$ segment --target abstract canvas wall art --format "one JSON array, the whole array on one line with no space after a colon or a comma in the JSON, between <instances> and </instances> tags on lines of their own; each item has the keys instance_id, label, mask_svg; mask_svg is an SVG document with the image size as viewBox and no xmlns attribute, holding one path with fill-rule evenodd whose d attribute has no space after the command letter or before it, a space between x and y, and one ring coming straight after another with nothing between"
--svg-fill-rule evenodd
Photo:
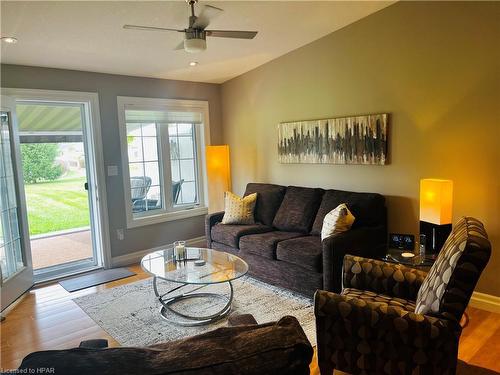
<instances>
[{"instance_id":1,"label":"abstract canvas wall art","mask_svg":"<svg viewBox=\"0 0 500 375\"><path fill-rule=\"evenodd\" d=\"M387 161L387 140L388 114L373 114L368 115L316 120L280 123L278 127L278 158L280 163L319 163L384 165Z\"/></svg>"}]
</instances>

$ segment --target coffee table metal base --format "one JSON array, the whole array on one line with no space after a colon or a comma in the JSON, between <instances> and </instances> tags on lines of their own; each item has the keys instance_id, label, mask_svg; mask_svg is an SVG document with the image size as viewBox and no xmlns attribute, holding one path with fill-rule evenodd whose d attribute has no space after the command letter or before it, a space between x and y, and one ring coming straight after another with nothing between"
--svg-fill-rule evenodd
<instances>
[{"instance_id":1,"label":"coffee table metal base","mask_svg":"<svg viewBox=\"0 0 500 375\"><path fill-rule=\"evenodd\" d=\"M226 316L231 310L231 306L233 298L233 287L231 281L228 281L230 292L228 296L222 294L207 292L198 292L198 290L213 284L203 284L188 292L182 293L172 296L174 292L188 285L194 285L192 284L182 283L176 287L171 289L164 294L160 294L157 287L158 277L153 277L153 286L154 292L159 301L162 305L160 312L161 316L168 322L184 326L196 326L209 324ZM175 310L172 306L177 302L184 300L196 298L201 298L214 298L222 300L226 304L218 311L209 315L192 315ZM173 319L167 315L173 315L181 319Z\"/></svg>"}]
</instances>

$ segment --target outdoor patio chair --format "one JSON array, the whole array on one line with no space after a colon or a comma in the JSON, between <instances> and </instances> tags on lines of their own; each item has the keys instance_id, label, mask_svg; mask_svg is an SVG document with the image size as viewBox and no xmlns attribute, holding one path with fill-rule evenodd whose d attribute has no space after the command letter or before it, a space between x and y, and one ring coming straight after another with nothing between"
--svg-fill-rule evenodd
<instances>
[{"instance_id":1,"label":"outdoor patio chair","mask_svg":"<svg viewBox=\"0 0 500 375\"><path fill-rule=\"evenodd\" d=\"M173 203L176 204L178 200L180 193L182 185L184 181L183 179L180 180L175 182L174 181L172 185L173 199Z\"/></svg>"},{"instance_id":2,"label":"outdoor patio chair","mask_svg":"<svg viewBox=\"0 0 500 375\"><path fill-rule=\"evenodd\" d=\"M134 212L144 211L147 207L147 200L146 198L152 182L151 178L146 176L135 176L130 178L132 207Z\"/></svg>"}]
</instances>

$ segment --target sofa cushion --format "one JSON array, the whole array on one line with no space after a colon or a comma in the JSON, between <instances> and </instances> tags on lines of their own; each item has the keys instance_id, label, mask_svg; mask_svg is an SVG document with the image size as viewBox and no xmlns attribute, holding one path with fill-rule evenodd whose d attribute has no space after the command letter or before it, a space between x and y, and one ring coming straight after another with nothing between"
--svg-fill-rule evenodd
<instances>
[{"instance_id":1,"label":"sofa cushion","mask_svg":"<svg viewBox=\"0 0 500 375\"><path fill-rule=\"evenodd\" d=\"M279 242L289 239L302 236L302 233L290 232L273 231L267 233L247 235L243 236L240 240L240 251L257 255L271 259L276 259L276 248Z\"/></svg>"},{"instance_id":2,"label":"sofa cushion","mask_svg":"<svg viewBox=\"0 0 500 375\"><path fill-rule=\"evenodd\" d=\"M385 199L382 195L375 193L363 193L334 190L327 190L324 194L311 231L311 235L318 235L321 233L324 217L332 210L342 203L346 203L349 209L356 218L352 228L364 226L385 225Z\"/></svg>"},{"instance_id":3,"label":"sofa cushion","mask_svg":"<svg viewBox=\"0 0 500 375\"><path fill-rule=\"evenodd\" d=\"M306 236L283 241L278 243L276 254L278 260L293 264L316 272L321 272L322 268L322 245L320 237L316 236Z\"/></svg>"},{"instance_id":4,"label":"sofa cushion","mask_svg":"<svg viewBox=\"0 0 500 375\"><path fill-rule=\"evenodd\" d=\"M245 325L233 327L223 327L184 339L157 344L147 347L123 347L103 349L81 349L51 350L32 353L25 357L21 363L19 373L37 373L39 369L52 369L49 373L70 375L91 374L114 375L158 374L167 375L202 375L243 374L250 375L273 374L309 374L309 367L313 354L313 349L296 318L286 315L277 322L254 325Z\"/></svg>"},{"instance_id":5,"label":"sofa cushion","mask_svg":"<svg viewBox=\"0 0 500 375\"><path fill-rule=\"evenodd\" d=\"M283 200L273 222L273 226L279 230L284 231L308 233L310 230L320 204L324 190L319 188L310 188L289 186L291 187L288 187Z\"/></svg>"},{"instance_id":6,"label":"sofa cushion","mask_svg":"<svg viewBox=\"0 0 500 375\"><path fill-rule=\"evenodd\" d=\"M211 232L211 236L212 240L235 248L239 248L239 242L241 237L249 234L253 234L269 232L274 230L270 227L259 224L241 225L229 225L218 223L212 227Z\"/></svg>"},{"instance_id":7,"label":"sofa cushion","mask_svg":"<svg viewBox=\"0 0 500 375\"><path fill-rule=\"evenodd\" d=\"M271 226L285 194L286 187L272 184L254 183L249 183L246 188L245 196L249 195L253 193L257 193L257 201L254 213L255 221L267 225Z\"/></svg>"}]
</instances>

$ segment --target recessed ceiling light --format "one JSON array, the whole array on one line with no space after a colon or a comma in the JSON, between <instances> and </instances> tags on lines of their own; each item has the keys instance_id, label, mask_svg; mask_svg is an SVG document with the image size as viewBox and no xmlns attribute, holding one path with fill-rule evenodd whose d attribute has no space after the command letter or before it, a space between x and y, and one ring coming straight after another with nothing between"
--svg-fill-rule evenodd
<instances>
[{"instance_id":1,"label":"recessed ceiling light","mask_svg":"<svg viewBox=\"0 0 500 375\"><path fill-rule=\"evenodd\" d=\"M189 63L189 66L195 67L194 66L198 65L198 62L193 61Z\"/></svg>"},{"instance_id":2,"label":"recessed ceiling light","mask_svg":"<svg viewBox=\"0 0 500 375\"><path fill-rule=\"evenodd\" d=\"M12 37L1 37L1 40L5 42L6 43L13 44L17 43L18 40L16 38Z\"/></svg>"}]
</instances>

